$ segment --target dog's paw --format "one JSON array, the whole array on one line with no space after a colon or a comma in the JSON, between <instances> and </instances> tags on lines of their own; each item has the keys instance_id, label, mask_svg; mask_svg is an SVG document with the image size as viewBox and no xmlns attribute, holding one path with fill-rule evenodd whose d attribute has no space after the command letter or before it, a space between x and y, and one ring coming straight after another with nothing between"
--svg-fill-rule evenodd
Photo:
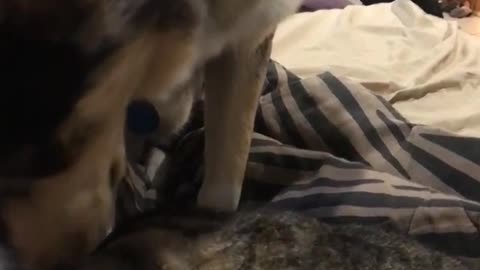
<instances>
[{"instance_id":1,"label":"dog's paw","mask_svg":"<svg viewBox=\"0 0 480 270\"><path fill-rule=\"evenodd\" d=\"M239 188L229 182L218 184L218 182L212 185L209 181L204 182L201 187L197 197L197 207L214 211L221 212L235 212L237 209L239 204L241 193L241 187Z\"/></svg>"}]
</instances>

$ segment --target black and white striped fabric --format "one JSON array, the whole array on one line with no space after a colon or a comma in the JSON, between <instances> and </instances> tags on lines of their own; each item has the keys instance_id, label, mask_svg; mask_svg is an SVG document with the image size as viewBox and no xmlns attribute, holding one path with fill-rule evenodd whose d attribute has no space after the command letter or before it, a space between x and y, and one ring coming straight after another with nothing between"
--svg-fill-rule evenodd
<instances>
[{"instance_id":1,"label":"black and white striped fabric","mask_svg":"<svg viewBox=\"0 0 480 270\"><path fill-rule=\"evenodd\" d=\"M445 250L454 255L480 257L480 139L462 137L430 127L413 124L406 120L383 98L375 95L359 85L329 73L320 74L315 77L301 79L275 62L271 61L263 95L259 102L254 137L247 169L247 181L242 201L257 200L268 202L271 207L305 212L332 222L349 222L374 223L390 221L405 232ZM154 148L149 157L133 166L135 174L128 181L130 189L122 199L122 208L131 213L155 207L165 195L179 194L193 200L196 191L183 183L197 184L202 172L203 134L200 110L194 114L193 122L166 163L164 152ZM159 186L160 179L166 177L178 184L173 190Z\"/></svg>"}]
</instances>

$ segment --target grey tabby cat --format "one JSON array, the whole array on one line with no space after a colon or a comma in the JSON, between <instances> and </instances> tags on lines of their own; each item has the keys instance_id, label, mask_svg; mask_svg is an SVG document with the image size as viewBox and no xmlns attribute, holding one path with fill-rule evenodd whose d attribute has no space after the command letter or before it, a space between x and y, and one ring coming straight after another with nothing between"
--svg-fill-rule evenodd
<instances>
[{"instance_id":1,"label":"grey tabby cat","mask_svg":"<svg viewBox=\"0 0 480 270\"><path fill-rule=\"evenodd\" d=\"M236 270L250 269L269 270L291 269L320 270L468 270L475 269L454 258L438 252L430 250L415 241L389 230L373 226L347 225L327 225L314 218L288 212L261 211L256 213L240 213L225 224L222 219L211 215L162 215L145 219L107 243L81 267L81 270Z\"/></svg>"}]
</instances>

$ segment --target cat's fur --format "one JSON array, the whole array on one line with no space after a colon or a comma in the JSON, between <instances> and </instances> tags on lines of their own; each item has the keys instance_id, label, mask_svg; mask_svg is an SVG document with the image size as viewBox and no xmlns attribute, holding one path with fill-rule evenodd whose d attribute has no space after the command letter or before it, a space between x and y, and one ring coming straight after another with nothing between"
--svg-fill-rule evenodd
<instances>
[{"instance_id":1,"label":"cat's fur","mask_svg":"<svg viewBox=\"0 0 480 270\"><path fill-rule=\"evenodd\" d=\"M256 213L241 213L222 226L222 220L209 216L183 216L179 215L151 217L140 221L136 228L125 231L108 243L86 262L80 269L85 270L265 270L292 270L296 269L315 270L473 270L459 260L428 248L386 226L338 225L328 225L314 218L288 212L263 211Z\"/></svg>"}]
</instances>

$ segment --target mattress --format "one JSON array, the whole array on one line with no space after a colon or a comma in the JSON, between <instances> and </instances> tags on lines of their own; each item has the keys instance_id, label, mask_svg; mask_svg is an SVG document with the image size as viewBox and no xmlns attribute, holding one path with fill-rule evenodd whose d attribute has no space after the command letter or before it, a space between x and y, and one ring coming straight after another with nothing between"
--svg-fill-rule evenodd
<instances>
[{"instance_id":1,"label":"mattress","mask_svg":"<svg viewBox=\"0 0 480 270\"><path fill-rule=\"evenodd\" d=\"M478 100L480 100L480 39L459 29L457 22L444 20L426 14L409 0L397 0L392 3L379 4L371 6L349 6L342 10L322 10L311 13L296 14L285 21L278 27L274 42L272 58L299 76L304 78L328 71L340 77L344 77L359 83L369 90L385 98L405 117L410 121L444 129L466 136L480 137L480 111Z\"/></svg>"}]
</instances>

